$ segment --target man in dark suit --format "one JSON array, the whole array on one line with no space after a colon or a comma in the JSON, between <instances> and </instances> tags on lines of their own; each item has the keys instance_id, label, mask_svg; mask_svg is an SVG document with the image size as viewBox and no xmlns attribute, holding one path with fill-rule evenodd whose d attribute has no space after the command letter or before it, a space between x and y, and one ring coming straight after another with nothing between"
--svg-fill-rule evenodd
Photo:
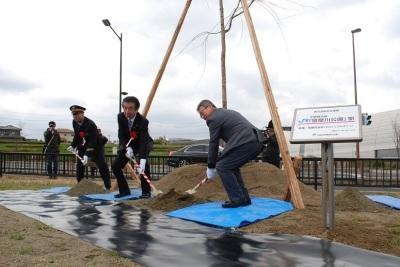
<instances>
[{"instance_id":1,"label":"man in dark suit","mask_svg":"<svg viewBox=\"0 0 400 267\"><path fill-rule=\"evenodd\" d=\"M105 187L108 191L111 187L110 175L107 163L105 162L104 151L102 148L103 144L100 142L97 127L95 123L84 115L85 108L78 105L72 105L70 108L73 118L74 137L71 145L66 149L73 153L77 153L83 160L77 160L76 175L77 181L80 182L84 177L84 170L89 160L94 162L99 170Z\"/></svg>"},{"instance_id":2,"label":"man in dark suit","mask_svg":"<svg viewBox=\"0 0 400 267\"><path fill-rule=\"evenodd\" d=\"M136 156L140 159L138 171L140 175L142 194L140 198L151 198L151 187L144 177L144 173L150 180L150 166L147 159L152 148L153 141L149 134L148 129L149 121L138 112L140 105L139 100L133 96L124 97L122 104L123 112L118 114L118 127L119 149L115 160L112 165L112 170L118 182L119 192L115 197L119 198L130 194L130 190L127 181L123 174L122 170L128 162L130 158Z\"/></svg>"},{"instance_id":3,"label":"man in dark suit","mask_svg":"<svg viewBox=\"0 0 400 267\"><path fill-rule=\"evenodd\" d=\"M203 100L197 105L197 110L201 118L205 120L209 129L210 136L209 147L207 175L208 179L213 179L218 172L230 200L221 205L224 208L231 208L250 205L251 201L240 172L240 168L249 161L257 157L263 147L262 143L264 140L262 133L245 118L239 113L233 110L218 108L209 100ZM219 142L220 138L226 143L217 163Z\"/></svg>"}]
</instances>

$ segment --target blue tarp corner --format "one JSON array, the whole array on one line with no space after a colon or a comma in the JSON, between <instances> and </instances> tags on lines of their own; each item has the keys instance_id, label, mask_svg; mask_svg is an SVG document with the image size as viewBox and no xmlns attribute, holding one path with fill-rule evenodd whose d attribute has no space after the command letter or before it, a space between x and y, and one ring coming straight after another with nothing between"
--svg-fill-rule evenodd
<instances>
[{"instance_id":1,"label":"blue tarp corner","mask_svg":"<svg viewBox=\"0 0 400 267\"><path fill-rule=\"evenodd\" d=\"M72 188L71 187L66 187L68 186L64 187L55 187L39 190L42 192L50 193L55 194L59 194L64 193L70 190Z\"/></svg>"},{"instance_id":2,"label":"blue tarp corner","mask_svg":"<svg viewBox=\"0 0 400 267\"><path fill-rule=\"evenodd\" d=\"M115 198L115 194L116 196L117 192L104 193L100 194L89 194L80 196L80 198L84 200L103 201L118 201L131 200L138 199L141 194L141 190L139 189L130 189L131 193L130 195L119 198Z\"/></svg>"},{"instance_id":3,"label":"blue tarp corner","mask_svg":"<svg viewBox=\"0 0 400 267\"><path fill-rule=\"evenodd\" d=\"M195 205L177 210L167 213L168 216L179 218L196 222L222 228L240 227L271 217L278 215L285 212L293 210L293 207L291 203L276 199L252 197L252 204L248 206L235 208L222 208L221 202L212 202Z\"/></svg>"},{"instance_id":4,"label":"blue tarp corner","mask_svg":"<svg viewBox=\"0 0 400 267\"><path fill-rule=\"evenodd\" d=\"M367 197L375 202L382 204L383 204L392 208L400 210L400 198L396 198L391 196L381 195L367 195Z\"/></svg>"}]
</instances>

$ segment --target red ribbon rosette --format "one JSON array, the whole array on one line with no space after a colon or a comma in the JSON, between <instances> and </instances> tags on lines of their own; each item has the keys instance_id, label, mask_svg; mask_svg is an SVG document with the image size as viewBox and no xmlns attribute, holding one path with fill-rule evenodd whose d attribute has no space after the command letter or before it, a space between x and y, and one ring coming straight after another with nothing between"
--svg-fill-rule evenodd
<instances>
[{"instance_id":1,"label":"red ribbon rosette","mask_svg":"<svg viewBox=\"0 0 400 267\"><path fill-rule=\"evenodd\" d=\"M138 133L135 131L131 131L130 134L131 139L133 139L133 140L137 138L138 137Z\"/></svg>"}]
</instances>

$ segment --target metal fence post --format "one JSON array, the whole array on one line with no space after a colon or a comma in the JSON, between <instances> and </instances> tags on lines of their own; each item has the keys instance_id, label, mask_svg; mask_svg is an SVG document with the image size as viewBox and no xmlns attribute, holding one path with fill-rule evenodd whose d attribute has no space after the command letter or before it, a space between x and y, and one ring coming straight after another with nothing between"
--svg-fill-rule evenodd
<instances>
[{"instance_id":1,"label":"metal fence post","mask_svg":"<svg viewBox=\"0 0 400 267\"><path fill-rule=\"evenodd\" d=\"M318 163L316 159L314 162L314 188L317 192L318 184Z\"/></svg>"},{"instance_id":2,"label":"metal fence post","mask_svg":"<svg viewBox=\"0 0 400 267\"><path fill-rule=\"evenodd\" d=\"M3 153L0 153L0 177L2 177L3 171Z\"/></svg>"}]
</instances>

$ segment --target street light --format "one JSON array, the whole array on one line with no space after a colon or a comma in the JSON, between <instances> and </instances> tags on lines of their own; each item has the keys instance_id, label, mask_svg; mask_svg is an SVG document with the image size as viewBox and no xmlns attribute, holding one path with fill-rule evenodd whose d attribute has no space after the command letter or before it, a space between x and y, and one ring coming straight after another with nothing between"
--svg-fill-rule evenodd
<instances>
[{"instance_id":1,"label":"street light","mask_svg":"<svg viewBox=\"0 0 400 267\"><path fill-rule=\"evenodd\" d=\"M120 41L120 70L119 93L119 112L121 112L121 106L122 102L121 97L123 95L122 88L122 32L119 36L116 32L112 27L110 22L108 19L104 19L102 20L103 24L107 27L110 27L112 31L113 31Z\"/></svg>"},{"instance_id":2,"label":"street light","mask_svg":"<svg viewBox=\"0 0 400 267\"><path fill-rule=\"evenodd\" d=\"M355 104L356 106L358 102L357 99L357 88L356 75L355 58L355 53L354 38L354 34L360 32L361 32L361 30L360 28L356 28L356 29L351 30L352 38L353 58L353 64L354 82L354 90L355 100ZM359 159L359 142L357 142L356 145L356 158Z\"/></svg>"}]
</instances>

